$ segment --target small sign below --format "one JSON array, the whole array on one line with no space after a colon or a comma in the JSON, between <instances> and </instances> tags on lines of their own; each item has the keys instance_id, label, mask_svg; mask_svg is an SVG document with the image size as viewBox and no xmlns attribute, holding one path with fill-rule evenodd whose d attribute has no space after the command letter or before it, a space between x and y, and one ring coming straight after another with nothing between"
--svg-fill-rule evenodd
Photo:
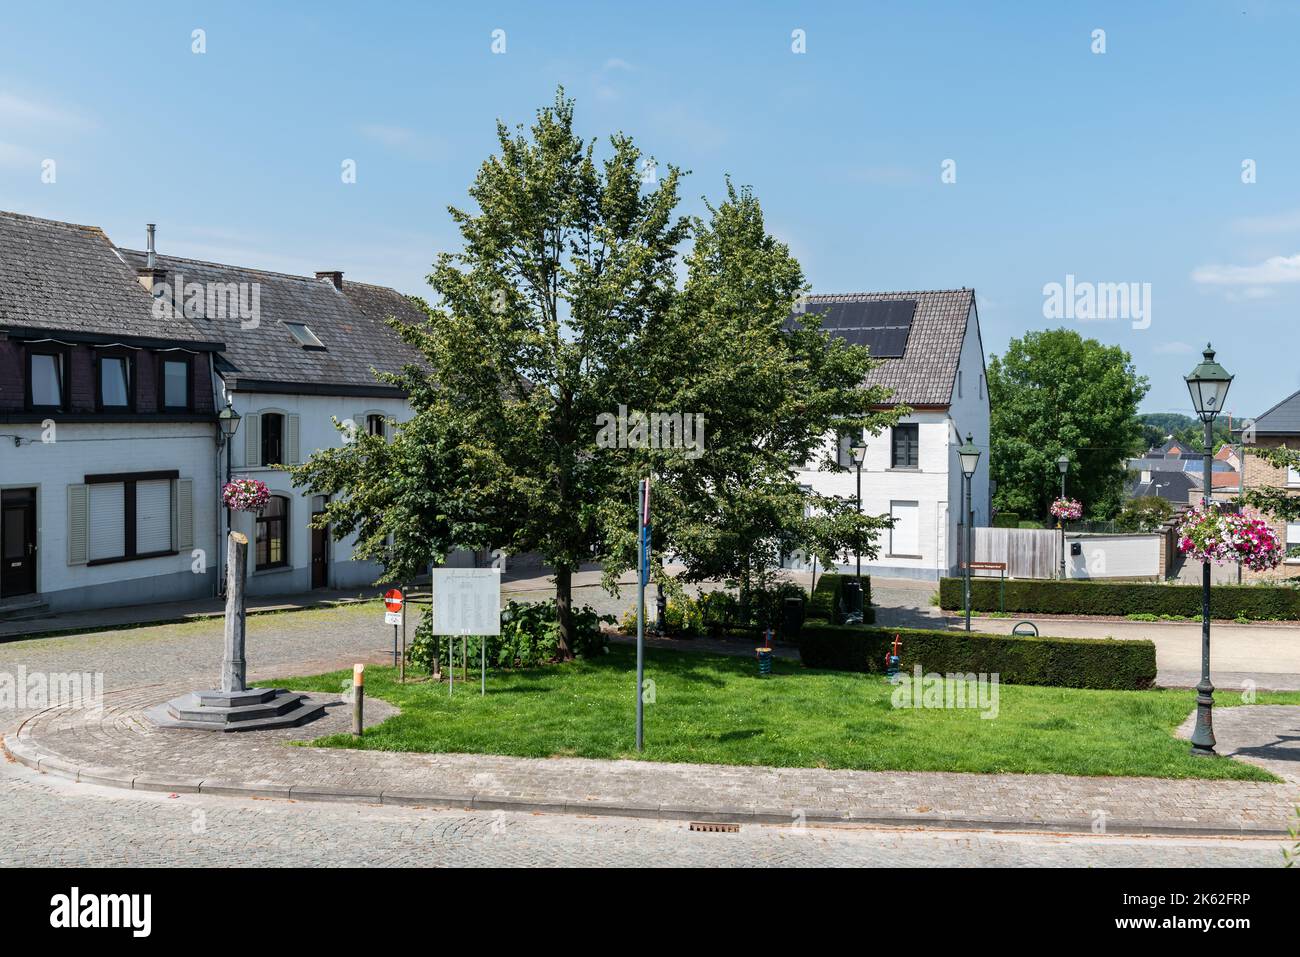
<instances>
[{"instance_id":1,"label":"small sign below","mask_svg":"<svg viewBox=\"0 0 1300 957\"><path fill-rule=\"evenodd\" d=\"M385 624L397 625L401 625L403 620L403 615L401 611L385 611Z\"/></svg>"}]
</instances>

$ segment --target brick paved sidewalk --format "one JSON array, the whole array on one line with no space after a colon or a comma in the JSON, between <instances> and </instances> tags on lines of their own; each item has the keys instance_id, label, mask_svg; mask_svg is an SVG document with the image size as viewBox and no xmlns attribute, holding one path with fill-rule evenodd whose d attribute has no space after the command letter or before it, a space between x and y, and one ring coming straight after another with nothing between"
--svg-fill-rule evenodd
<instances>
[{"instance_id":1,"label":"brick paved sidewalk","mask_svg":"<svg viewBox=\"0 0 1300 957\"><path fill-rule=\"evenodd\" d=\"M142 709L188 689L171 683L108 694L101 715L56 708L36 714L4 733L4 748L16 759L39 770L93 783L145 790L459 808L497 809L766 823L839 822L976 826L1090 832L1101 824L1110 833L1283 833L1300 792L1297 779L1282 783L1183 781L1159 779L791 769L557 758L531 759L469 754L417 754L290 747L288 743L346 729L347 709L333 705L322 719L305 728L235 734L157 730L143 718ZM1224 748L1232 748L1235 723L1243 728L1244 751L1286 734L1235 707L1215 715ZM368 704L369 718L380 721L393 707L374 698ZM1295 727L1297 709L1284 710L1283 727Z\"/></svg>"}]
</instances>

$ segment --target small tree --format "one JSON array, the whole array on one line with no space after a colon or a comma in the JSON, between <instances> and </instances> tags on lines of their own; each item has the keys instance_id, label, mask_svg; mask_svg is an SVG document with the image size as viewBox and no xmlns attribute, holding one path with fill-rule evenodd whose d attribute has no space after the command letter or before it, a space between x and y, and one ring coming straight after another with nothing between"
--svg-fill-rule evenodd
<instances>
[{"instance_id":1,"label":"small tree","mask_svg":"<svg viewBox=\"0 0 1300 957\"><path fill-rule=\"evenodd\" d=\"M1158 530L1164 523L1172 517L1174 511L1172 503L1157 496L1141 496L1126 502L1117 517L1117 523L1122 530L1136 532L1150 532Z\"/></svg>"}]
</instances>

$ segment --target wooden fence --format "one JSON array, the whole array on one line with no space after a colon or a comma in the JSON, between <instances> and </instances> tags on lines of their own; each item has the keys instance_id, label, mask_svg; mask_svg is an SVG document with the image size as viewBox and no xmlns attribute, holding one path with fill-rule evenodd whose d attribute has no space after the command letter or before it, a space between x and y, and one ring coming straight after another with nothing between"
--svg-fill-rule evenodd
<instances>
[{"instance_id":1,"label":"wooden fence","mask_svg":"<svg viewBox=\"0 0 1300 957\"><path fill-rule=\"evenodd\" d=\"M1007 564L1006 576L1016 578L1055 578L1059 573L1061 555L1060 532L1050 529L1018 529L987 527L975 527L974 532L973 559L977 562L1003 562ZM996 573L982 572L987 575Z\"/></svg>"}]
</instances>

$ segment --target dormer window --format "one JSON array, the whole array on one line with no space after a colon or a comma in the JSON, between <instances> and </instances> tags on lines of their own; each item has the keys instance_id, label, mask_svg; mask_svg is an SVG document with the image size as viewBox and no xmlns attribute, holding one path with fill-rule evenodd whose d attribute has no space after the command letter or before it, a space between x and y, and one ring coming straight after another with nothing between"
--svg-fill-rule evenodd
<instances>
[{"instance_id":1,"label":"dormer window","mask_svg":"<svg viewBox=\"0 0 1300 957\"><path fill-rule=\"evenodd\" d=\"M325 350L325 346L307 325L298 323L284 323L294 338L304 349L319 350Z\"/></svg>"},{"instance_id":2,"label":"dormer window","mask_svg":"<svg viewBox=\"0 0 1300 957\"><path fill-rule=\"evenodd\" d=\"M162 406L165 411L181 411L188 410L190 403L190 363L188 359L172 359L168 358L161 361L161 380Z\"/></svg>"},{"instance_id":3,"label":"dormer window","mask_svg":"<svg viewBox=\"0 0 1300 957\"><path fill-rule=\"evenodd\" d=\"M65 355L61 353L42 353L34 352L29 354L29 387L28 402L33 409L60 409L64 406L65 388Z\"/></svg>"},{"instance_id":4,"label":"dormer window","mask_svg":"<svg viewBox=\"0 0 1300 957\"><path fill-rule=\"evenodd\" d=\"M99 406L103 409L128 409L131 404L131 362L128 356L98 356Z\"/></svg>"}]
</instances>

